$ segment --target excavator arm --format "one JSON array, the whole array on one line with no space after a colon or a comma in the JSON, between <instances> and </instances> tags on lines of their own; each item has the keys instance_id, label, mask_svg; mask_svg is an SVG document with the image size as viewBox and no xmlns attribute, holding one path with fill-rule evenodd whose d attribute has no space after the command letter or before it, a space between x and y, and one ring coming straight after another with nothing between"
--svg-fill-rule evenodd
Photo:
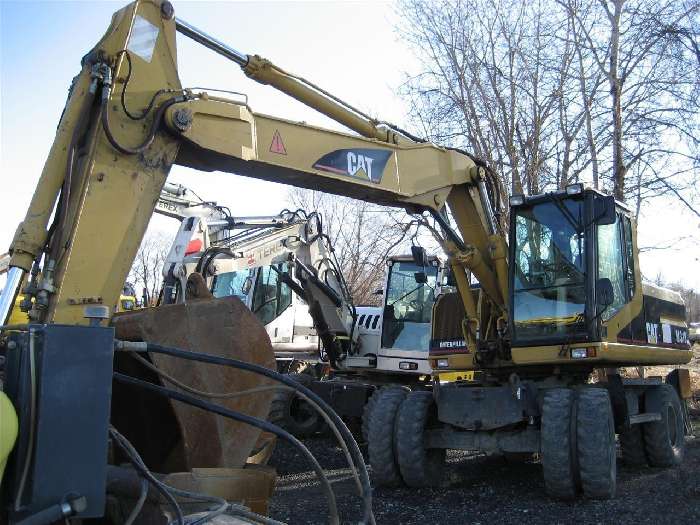
<instances>
[{"instance_id":1,"label":"excavator arm","mask_svg":"<svg viewBox=\"0 0 700 525\"><path fill-rule=\"evenodd\" d=\"M31 272L26 290L35 297L33 320L86 325L83 312L85 305L113 304L117 297L173 163L204 171L223 171L342 195L417 212L430 211L448 233L446 247L468 318L464 334L473 351L478 330L480 306L468 286L467 271L475 275L490 306L489 328L505 318L507 291L506 241L500 233L487 196L488 171L467 154L428 143L415 142L367 118L331 96L259 58L246 56L243 68L250 77L278 88L366 136L336 132L252 112L248 104L182 88L178 75L175 35L178 29L193 37L193 27L175 19L171 3L139 0L116 12L105 36L83 60L81 73L76 77L48 159L24 221L20 224L11 246L10 287L16 289L26 272ZM452 232L444 211L447 205L458 230ZM198 40L216 48L216 42L198 31Z\"/></svg>"}]
</instances>

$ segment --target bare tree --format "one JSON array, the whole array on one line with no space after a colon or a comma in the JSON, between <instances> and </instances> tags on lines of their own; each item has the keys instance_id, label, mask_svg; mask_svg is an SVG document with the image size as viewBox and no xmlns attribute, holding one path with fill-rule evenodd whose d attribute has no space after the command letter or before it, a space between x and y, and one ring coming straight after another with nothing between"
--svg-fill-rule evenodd
<instances>
[{"instance_id":1,"label":"bare tree","mask_svg":"<svg viewBox=\"0 0 700 525\"><path fill-rule=\"evenodd\" d=\"M151 303L156 300L160 292L162 280L162 268L173 238L161 232L155 233L150 233L144 237L135 258L127 280L135 285L137 292L145 290Z\"/></svg>"},{"instance_id":2,"label":"bare tree","mask_svg":"<svg viewBox=\"0 0 700 525\"><path fill-rule=\"evenodd\" d=\"M403 20L399 30L413 48L422 67L405 82L402 90L410 102L415 125L434 141L466 147L493 166L513 193L538 193L584 179L639 208L645 200L669 194L692 209L698 165L700 84L699 0L444 0L438 1L404 0L398 7Z\"/></svg>"},{"instance_id":3,"label":"bare tree","mask_svg":"<svg viewBox=\"0 0 700 525\"><path fill-rule=\"evenodd\" d=\"M638 211L643 199L671 193L696 213L683 194L694 182L691 172L698 163L698 111L700 107L700 50L698 46L698 31L700 27L700 3L696 0L600 0L596 1L556 0L564 8L571 22L572 33L582 65L607 81L610 101L595 100L600 107L596 119L596 132L588 130L591 155L609 154L611 189L619 200L634 200ZM584 85L581 96L593 98ZM592 143L595 136L599 137L600 143ZM599 175L595 169L594 180Z\"/></svg>"},{"instance_id":4,"label":"bare tree","mask_svg":"<svg viewBox=\"0 0 700 525\"><path fill-rule=\"evenodd\" d=\"M378 304L378 297L373 293L382 287L386 261L389 255L407 251L411 238L416 232L416 220L401 210L374 205L366 202L319 192L295 188L289 191L289 201L294 207L320 213L323 220L323 228L328 237L356 305Z\"/></svg>"},{"instance_id":5,"label":"bare tree","mask_svg":"<svg viewBox=\"0 0 700 525\"><path fill-rule=\"evenodd\" d=\"M566 38L568 22L565 16L552 16L548 2L533 2L526 0L446 0L442 2L425 3L418 0L407 0L401 4L404 24L400 31L407 36L422 64L422 71L408 79L403 90L412 104L412 114L418 126L434 141L465 147L484 159L501 174L505 186L516 193L536 193L576 181L584 168L585 146L577 139L584 124L584 110L577 97L575 44Z\"/></svg>"}]
</instances>

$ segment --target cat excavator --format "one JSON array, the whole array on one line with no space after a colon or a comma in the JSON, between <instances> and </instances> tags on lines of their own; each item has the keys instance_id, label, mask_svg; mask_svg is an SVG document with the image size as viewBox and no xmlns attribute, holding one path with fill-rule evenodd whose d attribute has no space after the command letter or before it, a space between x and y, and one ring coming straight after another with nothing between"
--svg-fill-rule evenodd
<instances>
[{"instance_id":1,"label":"cat excavator","mask_svg":"<svg viewBox=\"0 0 700 525\"><path fill-rule=\"evenodd\" d=\"M371 493L363 460L347 429L322 399L262 366L245 362L272 350L260 323L234 298L196 301L153 309L149 317L133 323L130 311L111 318L111 312L172 165L259 178L361 199L430 216L441 233L457 290L436 301L432 320L431 362L438 371L476 371L474 382L435 383L431 391L389 392L376 402L369 425L369 452L376 483L418 486L438 483L447 449L541 454L546 490L556 498L612 498L616 483L616 434L620 435L623 457L640 464L669 467L682 462L686 419L683 401L689 396L688 372L680 367L666 378L622 379L617 367L686 364L691 358L683 305L674 295L642 284L633 213L611 197L577 183L539 196L512 195L507 214L496 174L483 162L467 152L426 142L395 126L371 118L308 81L260 57L239 52L178 17L169 1L139 0L116 12L103 38L83 57L36 190L11 244L7 284L0 298L0 319L6 321L20 287L31 323L2 326L2 350L5 357L3 390L19 417L18 435L2 481L3 509L12 521L50 522L65 517L100 517L106 513L106 494L121 463L131 460L138 480L147 479L165 493L178 522L183 520L174 495L153 474L240 465L258 436L223 427L213 414L285 435L232 405L238 399L259 415L269 409L264 395L207 402L190 392L237 387L247 392L263 387L251 372L298 390L315 402L342 437L362 494L362 520L372 522ZM253 80L274 87L348 127L353 133L340 133L253 112L245 100L183 87L178 76L176 33L192 39L237 64ZM316 462L312 463L329 503L329 522L339 523L332 490ZM339 360L349 352L348 339L329 337L329 359ZM189 394L158 383L168 377L191 389ZM232 359L231 353L257 346L255 354ZM215 362L217 372L206 374L195 365ZM589 382L595 369L605 369L604 382ZM221 505L226 512L245 515L241 506ZM210 321L229 330L212 332ZM188 367L173 366L186 358Z\"/></svg>"}]
</instances>

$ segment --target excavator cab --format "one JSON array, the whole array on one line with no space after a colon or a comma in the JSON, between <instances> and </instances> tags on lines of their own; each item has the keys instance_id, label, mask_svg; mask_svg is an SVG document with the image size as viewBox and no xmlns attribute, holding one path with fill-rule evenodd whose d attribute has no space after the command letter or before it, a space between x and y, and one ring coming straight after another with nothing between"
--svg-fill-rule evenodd
<instances>
[{"instance_id":1,"label":"excavator cab","mask_svg":"<svg viewBox=\"0 0 700 525\"><path fill-rule=\"evenodd\" d=\"M633 298L635 286L633 238L629 213L622 205L616 205L613 198L589 189L585 191L582 184L573 184L564 191L527 198L518 195L512 199L511 230L511 309L512 345L515 347L601 341L604 323Z\"/></svg>"},{"instance_id":2,"label":"excavator cab","mask_svg":"<svg viewBox=\"0 0 700 525\"><path fill-rule=\"evenodd\" d=\"M417 264L414 260L404 260L407 258L397 258L389 262L382 330L382 349L414 351L428 348L430 340L432 311L438 283L439 262L435 257L425 266Z\"/></svg>"},{"instance_id":3,"label":"excavator cab","mask_svg":"<svg viewBox=\"0 0 700 525\"><path fill-rule=\"evenodd\" d=\"M636 255L636 237L630 211L611 197L574 183L563 191L531 197L515 196L511 200L510 249L510 308L511 346L517 348L604 342L654 344L659 342L679 347L687 345L686 330L681 318L675 323L672 318L678 302L675 298L660 296L645 285L643 290ZM581 359L596 356L595 350L580 351ZM653 337L654 333L665 332L665 338Z\"/></svg>"}]
</instances>

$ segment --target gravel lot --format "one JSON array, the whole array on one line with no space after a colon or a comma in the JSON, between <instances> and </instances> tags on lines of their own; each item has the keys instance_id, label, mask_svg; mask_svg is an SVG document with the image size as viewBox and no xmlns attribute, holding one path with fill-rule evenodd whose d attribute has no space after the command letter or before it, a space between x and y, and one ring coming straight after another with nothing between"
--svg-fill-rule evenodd
<instances>
[{"instance_id":1,"label":"gravel lot","mask_svg":"<svg viewBox=\"0 0 700 525\"><path fill-rule=\"evenodd\" d=\"M523 523L564 524L651 523L700 524L700 420L695 418L695 437L688 438L686 460L681 469L633 469L618 463L618 494L616 499L604 502L581 500L574 503L562 503L551 500L545 495L541 467L538 463L509 463L502 458L478 456L455 452L449 454L444 486L438 489L376 489L374 496L374 511L378 524L509 524ZM285 443L279 443L270 463L276 467L280 476L275 495L271 503L271 517L293 524L327 523L327 507L310 468L296 451ZM328 437L308 438L305 443L328 471L333 482L343 522L354 523L361 517L359 502L340 451Z\"/></svg>"}]
</instances>

